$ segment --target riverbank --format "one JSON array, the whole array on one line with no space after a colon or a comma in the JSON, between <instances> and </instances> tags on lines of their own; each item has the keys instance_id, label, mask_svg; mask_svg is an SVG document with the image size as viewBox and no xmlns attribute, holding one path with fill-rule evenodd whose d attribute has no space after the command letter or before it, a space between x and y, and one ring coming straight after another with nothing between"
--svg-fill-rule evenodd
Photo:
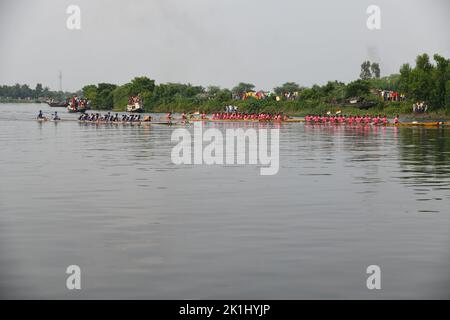
<instances>
[{"instance_id":1,"label":"riverbank","mask_svg":"<svg viewBox=\"0 0 450 320\"><path fill-rule=\"evenodd\" d=\"M309 114L322 114L339 112L346 115L360 115L367 114L372 116L381 114L393 119L397 114L402 118L422 120L437 120L446 121L450 120L450 116L445 109L434 110L426 113L411 113L412 103L407 101L401 102L382 102L368 109L361 109L349 106L343 106L321 103L316 104L312 101L274 101L270 102L252 101L247 101L231 100L221 104L213 104L208 102L201 104L186 104L176 103L155 105L150 109L146 109L146 113L168 113L166 112L178 113L187 112L185 113L202 112L209 114L217 112L223 112L226 105L233 105L237 106L240 112L251 113L256 113L260 112L269 113L282 113L294 117L303 117ZM23 104L30 103L44 103L42 102L22 99L0 100L0 104L13 103L19 103ZM125 112L125 107L121 108L114 108L112 112ZM96 109L99 111L108 111L108 109Z\"/></svg>"},{"instance_id":2,"label":"riverbank","mask_svg":"<svg viewBox=\"0 0 450 320\"><path fill-rule=\"evenodd\" d=\"M340 112L341 114L352 115L360 115L367 114L373 116L380 114L392 118L398 115L408 118L411 118L435 120L450 119L450 114L446 113L445 109L432 110L426 113L412 113L412 102L407 101L399 102L380 102L376 105L368 109L361 109L351 106L336 105L311 101L247 101L231 100L219 105L210 103L186 105L174 103L154 106L149 112L157 112L161 113L170 112L203 112L209 114L217 112L223 112L226 105L234 105L238 107L239 112L250 113L281 113L286 115L303 117L309 114L323 114ZM123 108L118 108L113 111L123 111Z\"/></svg>"}]
</instances>

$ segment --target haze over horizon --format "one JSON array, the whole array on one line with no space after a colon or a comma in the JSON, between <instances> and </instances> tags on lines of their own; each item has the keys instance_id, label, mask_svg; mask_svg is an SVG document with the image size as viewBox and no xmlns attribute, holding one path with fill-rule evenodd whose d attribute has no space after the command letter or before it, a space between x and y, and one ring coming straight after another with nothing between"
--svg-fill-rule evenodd
<instances>
[{"instance_id":1,"label":"haze over horizon","mask_svg":"<svg viewBox=\"0 0 450 320\"><path fill-rule=\"evenodd\" d=\"M422 53L450 56L450 44L447 33L450 28L450 22L446 17L450 8L450 2L445 0L428 1L420 0L378 1L354 0L345 1L245 0L214 1L202 0L183 1L179 0L150 1L136 0L125 1L85 0L47 0L27 1L0 0L0 36L1 42L0 61L0 84L26 83L33 87L38 83L58 90L58 71L63 72L63 90L77 91L84 85L105 82L120 84L127 82L136 76L147 76L159 83L170 82L190 83L203 86L214 85L231 88L239 82L251 82L258 88L268 90L290 80L304 86L327 83L330 79L347 82L358 78L362 61L380 62L382 76L398 72L399 67L406 62L413 64L416 56ZM381 30L370 30L366 28L367 7L372 4L381 7ZM81 30L70 30L65 26L68 15L65 11L69 5L78 5L81 9Z\"/></svg>"}]
</instances>

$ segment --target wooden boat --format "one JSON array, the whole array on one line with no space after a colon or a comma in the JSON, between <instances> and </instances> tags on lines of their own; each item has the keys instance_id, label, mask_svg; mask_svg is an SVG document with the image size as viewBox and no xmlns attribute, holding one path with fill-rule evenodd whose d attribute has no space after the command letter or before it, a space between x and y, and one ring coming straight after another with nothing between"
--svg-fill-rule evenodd
<instances>
[{"instance_id":1,"label":"wooden boat","mask_svg":"<svg viewBox=\"0 0 450 320\"><path fill-rule=\"evenodd\" d=\"M222 123L233 122L256 123L260 122L281 123L306 123L304 119L300 118L289 119L280 121L276 121L272 120L268 121L264 120L261 121L256 119L245 120L241 119L213 119L207 118L203 119L199 118L192 118L188 121L195 122L213 122ZM396 124L392 123L385 124L381 123L377 124L371 123L367 124L363 123L354 123L350 126L361 126L365 125L380 126L423 126L427 127L446 126L450 126L450 121L435 121L421 122L413 121L411 122L400 122ZM317 123L312 121L307 123L313 125L330 125L330 122L325 123L319 122ZM343 126L351 124L346 123L335 123L334 125L341 125Z\"/></svg>"},{"instance_id":2,"label":"wooden boat","mask_svg":"<svg viewBox=\"0 0 450 320\"><path fill-rule=\"evenodd\" d=\"M127 105L127 112L132 113L142 113L145 111L139 103L133 103L135 104Z\"/></svg>"},{"instance_id":3,"label":"wooden boat","mask_svg":"<svg viewBox=\"0 0 450 320\"><path fill-rule=\"evenodd\" d=\"M55 119L53 118L43 117L45 118L40 118L36 119L36 121L41 122L66 122L71 120L63 120L59 118Z\"/></svg>"},{"instance_id":4,"label":"wooden boat","mask_svg":"<svg viewBox=\"0 0 450 320\"><path fill-rule=\"evenodd\" d=\"M67 111L70 113L82 113L86 112L87 108L84 106L75 107L71 105L67 106Z\"/></svg>"},{"instance_id":5,"label":"wooden boat","mask_svg":"<svg viewBox=\"0 0 450 320\"><path fill-rule=\"evenodd\" d=\"M95 121L70 119L55 120L65 122L70 121L78 121L79 123L94 124L108 124L112 125L116 124L131 125L172 125L185 125L190 123L188 122L205 122L228 123L257 123L261 122L257 120L221 119L202 119L197 118L185 121L180 120L172 121L150 121L146 120L132 121L107 121L99 120ZM310 122L306 123L304 119L297 118L295 119L290 119L280 122L283 123L305 123L306 125L317 126L349 126L353 127L364 126L374 126L381 127L385 126L392 127L430 127L428 128L450 127L450 121L430 121L422 122L414 121L410 122L390 123L385 124L381 123L376 125L372 123L367 124L363 123L354 123L350 125L347 123L337 123L333 124L327 123L320 123ZM44 117L43 119L37 119L38 122L53 121L54 120ZM274 121L270 121L270 123L281 123ZM262 121L262 123L268 123L268 121Z\"/></svg>"},{"instance_id":6,"label":"wooden boat","mask_svg":"<svg viewBox=\"0 0 450 320\"><path fill-rule=\"evenodd\" d=\"M134 97L130 97L129 100L126 110L130 113L140 113L144 112L144 110L142 100L139 96L132 96Z\"/></svg>"},{"instance_id":7,"label":"wooden boat","mask_svg":"<svg viewBox=\"0 0 450 320\"><path fill-rule=\"evenodd\" d=\"M53 101L46 101L47 104L51 107L65 107L67 106L67 102Z\"/></svg>"},{"instance_id":8,"label":"wooden boat","mask_svg":"<svg viewBox=\"0 0 450 320\"><path fill-rule=\"evenodd\" d=\"M436 122L418 122L412 121L414 122L409 122L389 123L385 124L381 123L377 124L371 123L368 124L364 123L354 123L350 125L351 124L345 123L336 123L332 124L328 123L321 123L309 122L306 124L313 125L330 125L351 126L369 126L367 125L374 126L382 127L385 126L402 126L413 127L411 126L431 127L450 126L450 121L444 122L440 121Z\"/></svg>"},{"instance_id":9,"label":"wooden boat","mask_svg":"<svg viewBox=\"0 0 450 320\"><path fill-rule=\"evenodd\" d=\"M418 126L433 127L446 126L450 126L450 121L444 121L426 122L420 122L415 121L411 122L402 122L395 124L393 123L388 125L397 126Z\"/></svg>"},{"instance_id":10,"label":"wooden boat","mask_svg":"<svg viewBox=\"0 0 450 320\"><path fill-rule=\"evenodd\" d=\"M269 120L249 119L246 120L242 119L215 119L205 118L203 119L199 118L192 118L188 121L195 122L216 122L220 123L224 122L234 122L255 123L279 123L281 122L286 123L305 122L305 120L303 119L290 119L278 121L274 120Z\"/></svg>"},{"instance_id":11,"label":"wooden boat","mask_svg":"<svg viewBox=\"0 0 450 320\"><path fill-rule=\"evenodd\" d=\"M80 99L75 96L70 99L70 101L67 106L67 111L70 113L82 113L86 112L88 108L89 102L87 99Z\"/></svg>"}]
</instances>

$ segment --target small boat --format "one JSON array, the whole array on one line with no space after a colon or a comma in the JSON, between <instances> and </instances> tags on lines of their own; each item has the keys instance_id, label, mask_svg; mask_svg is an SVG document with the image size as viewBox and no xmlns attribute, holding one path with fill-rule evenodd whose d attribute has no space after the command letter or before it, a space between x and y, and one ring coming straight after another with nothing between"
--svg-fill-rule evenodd
<instances>
[{"instance_id":1,"label":"small boat","mask_svg":"<svg viewBox=\"0 0 450 320\"><path fill-rule=\"evenodd\" d=\"M424 122L420 122L415 121L411 122L402 122L395 124L393 123L388 125L395 126L416 126L435 127L446 126L450 126L450 121L444 121Z\"/></svg>"},{"instance_id":2,"label":"small boat","mask_svg":"<svg viewBox=\"0 0 450 320\"><path fill-rule=\"evenodd\" d=\"M37 122L52 122L56 123L61 122L64 120L58 119L51 119L44 117L46 118L37 119Z\"/></svg>"},{"instance_id":3,"label":"small boat","mask_svg":"<svg viewBox=\"0 0 450 320\"><path fill-rule=\"evenodd\" d=\"M141 107L143 106L141 106L136 103L132 105L127 105L127 112L132 113L140 113L144 112L143 108Z\"/></svg>"},{"instance_id":4,"label":"small boat","mask_svg":"<svg viewBox=\"0 0 450 320\"><path fill-rule=\"evenodd\" d=\"M83 113L86 112L89 101L88 101L85 99L80 99L75 96L70 99L70 102L67 106L67 111L70 113L75 113L79 112Z\"/></svg>"},{"instance_id":5,"label":"small boat","mask_svg":"<svg viewBox=\"0 0 450 320\"><path fill-rule=\"evenodd\" d=\"M84 107L85 108L75 107L75 108L69 105L68 107L67 105L67 111L70 113L82 113L86 112L87 109Z\"/></svg>"},{"instance_id":6,"label":"small boat","mask_svg":"<svg viewBox=\"0 0 450 320\"><path fill-rule=\"evenodd\" d=\"M49 100L51 101L46 101L47 104L51 107L66 107L68 103L65 101L66 102L57 101Z\"/></svg>"},{"instance_id":7,"label":"small boat","mask_svg":"<svg viewBox=\"0 0 450 320\"><path fill-rule=\"evenodd\" d=\"M127 112L134 113L140 113L144 112L144 110L142 100L139 96L133 96L129 98L129 99L127 107Z\"/></svg>"}]
</instances>

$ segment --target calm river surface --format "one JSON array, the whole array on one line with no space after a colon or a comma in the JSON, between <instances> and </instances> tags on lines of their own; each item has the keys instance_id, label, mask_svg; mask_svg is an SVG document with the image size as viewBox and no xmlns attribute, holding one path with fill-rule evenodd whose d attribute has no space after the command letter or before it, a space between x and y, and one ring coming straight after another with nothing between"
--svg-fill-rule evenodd
<instances>
[{"instance_id":1,"label":"calm river surface","mask_svg":"<svg viewBox=\"0 0 450 320\"><path fill-rule=\"evenodd\" d=\"M450 298L450 129L402 128L361 128L308 126L301 123L280 125L280 171L274 176L262 176L256 165L235 166L177 165L171 163L171 134L175 127L161 126L125 126L81 124L75 121L38 123L34 118L40 108L48 114L55 110L42 104L0 104L0 294L2 298L86 298L213 299L268 298L272 299L347 298L377 299L398 298ZM74 264L81 267L81 290L66 290L66 267ZM381 267L381 290L368 290L366 269L370 264ZM204 125L220 129L257 127L258 124L209 124ZM58 108L63 119L77 118Z\"/></svg>"}]
</instances>

